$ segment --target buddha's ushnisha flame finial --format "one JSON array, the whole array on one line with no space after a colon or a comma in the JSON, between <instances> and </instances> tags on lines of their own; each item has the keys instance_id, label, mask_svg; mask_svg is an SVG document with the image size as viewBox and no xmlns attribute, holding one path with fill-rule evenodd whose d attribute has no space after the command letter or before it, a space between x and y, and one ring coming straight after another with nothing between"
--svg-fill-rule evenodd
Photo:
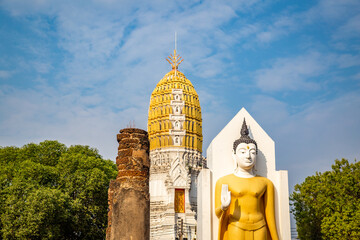
<instances>
[{"instance_id":1,"label":"buddha's ushnisha flame finial","mask_svg":"<svg viewBox=\"0 0 360 240\"><path fill-rule=\"evenodd\" d=\"M233 144L233 150L236 151L236 147L241 143L245 143L247 144L251 143L255 144L255 145L257 149L257 144L255 140L251 139L249 136L249 132L245 119L245 117L242 124L241 132L240 130L240 135L241 135L239 139L235 140Z\"/></svg>"},{"instance_id":2,"label":"buddha's ushnisha flame finial","mask_svg":"<svg viewBox=\"0 0 360 240\"><path fill-rule=\"evenodd\" d=\"M249 132L246 124L245 118L244 118L242 126L240 133L241 133L241 137L246 137L244 138L248 137Z\"/></svg>"},{"instance_id":3,"label":"buddha's ushnisha flame finial","mask_svg":"<svg viewBox=\"0 0 360 240\"><path fill-rule=\"evenodd\" d=\"M178 67L183 60L181 56L176 53L176 50L174 50L174 55L170 54L170 57L169 55L167 59L166 57L166 59L172 67L173 70L177 70L178 68Z\"/></svg>"}]
</instances>

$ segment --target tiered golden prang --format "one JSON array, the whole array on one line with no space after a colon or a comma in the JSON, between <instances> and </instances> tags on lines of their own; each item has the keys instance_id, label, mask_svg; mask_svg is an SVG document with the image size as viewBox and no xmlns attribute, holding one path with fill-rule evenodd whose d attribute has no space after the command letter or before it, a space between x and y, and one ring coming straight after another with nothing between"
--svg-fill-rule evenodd
<instances>
[{"instance_id":1,"label":"tiered golden prang","mask_svg":"<svg viewBox=\"0 0 360 240\"><path fill-rule=\"evenodd\" d=\"M150 142L150 151L158 148L177 147L192 149L202 152L202 127L201 110L198 96L192 84L185 76L185 75L177 70L177 66L173 66L173 70L166 74L157 85L151 96L149 111L148 126L148 130ZM186 133L182 140L182 146L175 146L172 138L169 133L173 127L169 118L170 114L173 114L173 110L170 104L173 99L172 89L182 89L183 93L183 100L185 103L181 112L185 115L185 121L183 124L182 129L186 130ZM176 52L174 54L176 57Z\"/></svg>"}]
</instances>

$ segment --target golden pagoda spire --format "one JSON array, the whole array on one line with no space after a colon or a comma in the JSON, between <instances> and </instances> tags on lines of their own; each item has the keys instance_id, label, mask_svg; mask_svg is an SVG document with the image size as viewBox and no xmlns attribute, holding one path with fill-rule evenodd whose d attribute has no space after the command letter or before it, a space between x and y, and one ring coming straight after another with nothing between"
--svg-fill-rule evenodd
<instances>
[{"instance_id":1,"label":"golden pagoda spire","mask_svg":"<svg viewBox=\"0 0 360 240\"><path fill-rule=\"evenodd\" d=\"M166 57L166 59L172 67L173 70L177 70L178 68L178 67L183 60L181 56L180 55L176 53L176 49L174 49L174 55L170 54L170 57L169 55L167 59Z\"/></svg>"}]
</instances>

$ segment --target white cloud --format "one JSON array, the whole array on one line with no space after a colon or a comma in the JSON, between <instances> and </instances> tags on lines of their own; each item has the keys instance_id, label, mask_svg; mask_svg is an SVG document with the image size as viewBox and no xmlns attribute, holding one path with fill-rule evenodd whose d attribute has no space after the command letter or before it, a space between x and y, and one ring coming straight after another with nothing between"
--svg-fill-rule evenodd
<instances>
[{"instance_id":1,"label":"white cloud","mask_svg":"<svg viewBox=\"0 0 360 240\"><path fill-rule=\"evenodd\" d=\"M250 24L257 26L257 30L252 32L256 40L250 39L245 45L247 48L255 43L266 44L281 39L285 36L293 33L301 29L304 30L308 25L330 24L333 30L333 39L338 40L348 38L355 38L360 35L359 14L360 2L356 0L346 0L342 1L334 0L320 0L318 3L303 11L294 11L290 8L286 8L281 12L268 19L253 22Z\"/></svg>"},{"instance_id":2,"label":"white cloud","mask_svg":"<svg viewBox=\"0 0 360 240\"><path fill-rule=\"evenodd\" d=\"M256 37L259 42L262 43L267 43L276 40L284 35L286 35L292 32L298 27L298 23L296 23L296 16L297 15L293 16L284 15L277 18L263 30L257 33Z\"/></svg>"},{"instance_id":3,"label":"white cloud","mask_svg":"<svg viewBox=\"0 0 360 240\"><path fill-rule=\"evenodd\" d=\"M335 40L353 38L358 38L360 35L360 14L359 14L357 15L356 15L347 20L346 24L345 22L341 27L340 26L334 34L333 37Z\"/></svg>"},{"instance_id":4,"label":"white cloud","mask_svg":"<svg viewBox=\"0 0 360 240\"><path fill-rule=\"evenodd\" d=\"M325 57L319 53L315 52L311 52L301 56L297 56L293 58L281 58L276 60L272 63L270 68L265 68L255 71L255 80L259 88L265 91L296 90L311 90L318 89L319 87L318 83L313 82L309 81L310 78L318 76L323 73L329 67L331 56L327 56Z\"/></svg>"},{"instance_id":5,"label":"white cloud","mask_svg":"<svg viewBox=\"0 0 360 240\"><path fill-rule=\"evenodd\" d=\"M9 78L12 74L12 72L11 71L1 70L0 71L0 78L6 79Z\"/></svg>"},{"instance_id":6,"label":"white cloud","mask_svg":"<svg viewBox=\"0 0 360 240\"><path fill-rule=\"evenodd\" d=\"M311 51L307 53L293 57L274 59L270 65L272 66L257 70L254 75L255 81L258 87L264 91L280 91L284 90L297 91L301 91L318 90L330 81L336 80L338 72L343 69L360 66L360 56L355 54L337 54L328 52L327 54ZM327 74L332 74L331 78L325 81L320 79Z\"/></svg>"},{"instance_id":7,"label":"white cloud","mask_svg":"<svg viewBox=\"0 0 360 240\"><path fill-rule=\"evenodd\" d=\"M206 89L202 90L201 88L197 90L199 96L202 113L203 133L203 155L206 155L206 151L208 146L212 140L220 131L225 125L223 124L231 120L231 113L230 106L227 106L222 97L216 94L209 93Z\"/></svg>"},{"instance_id":8,"label":"white cloud","mask_svg":"<svg viewBox=\"0 0 360 240\"><path fill-rule=\"evenodd\" d=\"M332 21L343 20L344 17L351 16L354 12L358 12L360 5L359 1L355 0L344 0L340 1L334 0L320 0L318 5L313 8L315 10L314 15L316 10L317 12L318 10L317 15L322 17L326 20L328 21Z\"/></svg>"},{"instance_id":9,"label":"white cloud","mask_svg":"<svg viewBox=\"0 0 360 240\"><path fill-rule=\"evenodd\" d=\"M281 126L283 121L289 117L288 108L287 104L274 98L267 96L261 95L257 95L253 97L253 98L251 106L255 106L251 108L253 112L259 119L261 119L265 120L266 124L266 125L276 127L274 126L279 127Z\"/></svg>"},{"instance_id":10,"label":"white cloud","mask_svg":"<svg viewBox=\"0 0 360 240\"><path fill-rule=\"evenodd\" d=\"M360 72L356 73L353 77L353 79L360 80Z\"/></svg>"},{"instance_id":11,"label":"white cloud","mask_svg":"<svg viewBox=\"0 0 360 240\"><path fill-rule=\"evenodd\" d=\"M6 1L6 0L1 2L1 5L9 11L12 15L17 16L34 13L35 12L42 12L51 8L51 1L41 0L26 1L22 0L10 0Z\"/></svg>"},{"instance_id":12,"label":"white cloud","mask_svg":"<svg viewBox=\"0 0 360 240\"><path fill-rule=\"evenodd\" d=\"M341 1L335 0L320 0L317 5L314 6L300 14L298 18L299 23L312 24L323 24L325 27L330 26L331 30L330 35L333 40L337 41L336 44L344 49L349 48L348 43L344 45L341 40L352 38L357 38L360 33L359 16L360 2L357 0L345 0Z\"/></svg>"},{"instance_id":13,"label":"white cloud","mask_svg":"<svg viewBox=\"0 0 360 240\"><path fill-rule=\"evenodd\" d=\"M337 63L340 68L347 68L355 66L359 66L360 64L360 55L344 54L337 56Z\"/></svg>"},{"instance_id":14,"label":"white cloud","mask_svg":"<svg viewBox=\"0 0 360 240\"><path fill-rule=\"evenodd\" d=\"M52 67L50 63L34 61L34 62L31 63L31 64L35 69L38 73L43 73L41 74L48 73L51 69Z\"/></svg>"}]
</instances>

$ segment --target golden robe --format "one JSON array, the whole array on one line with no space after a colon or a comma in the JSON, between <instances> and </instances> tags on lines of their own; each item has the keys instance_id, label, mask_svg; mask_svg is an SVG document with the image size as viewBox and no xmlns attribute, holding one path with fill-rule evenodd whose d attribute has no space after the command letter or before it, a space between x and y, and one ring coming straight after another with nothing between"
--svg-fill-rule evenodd
<instances>
[{"instance_id":1,"label":"golden robe","mask_svg":"<svg viewBox=\"0 0 360 240\"><path fill-rule=\"evenodd\" d=\"M221 178L216 182L215 193L215 212L219 220L219 231L218 240L278 240L275 217L274 196L274 187L271 181L265 177L257 176L250 178L242 178L231 174ZM227 210L223 211L221 208L221 193L223 184L228 184L228 190L231 191L231 201Z\"/></svg>"}]
</instances>

